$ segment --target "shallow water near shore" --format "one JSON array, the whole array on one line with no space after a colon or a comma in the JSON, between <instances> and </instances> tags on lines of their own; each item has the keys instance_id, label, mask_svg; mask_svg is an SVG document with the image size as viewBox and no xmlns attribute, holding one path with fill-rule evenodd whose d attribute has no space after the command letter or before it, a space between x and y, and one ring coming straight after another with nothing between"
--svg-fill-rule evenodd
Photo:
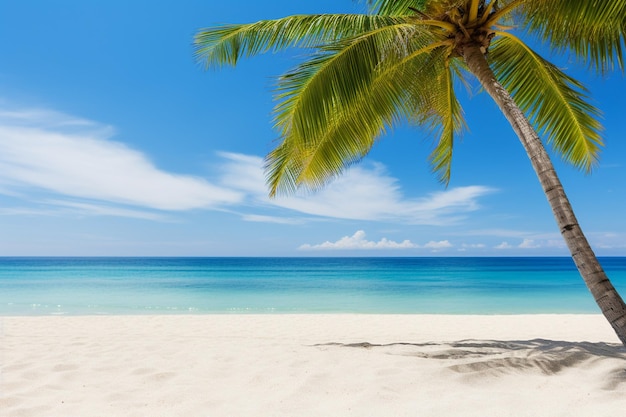
<instances>
[{"instance_id":1,"label":"shallow water near shore","mask_svg":"<svg viewBox=\"0 0 626 417\"><path fill-rule=\"evenodd\" d=\"M598 313L597 307L569 257L468 258L427 258L0 258L0 315L176 314L233 313L365 313L388 314L510 314L559 313ZM599 260L620 293L626 294L626 257L608 257Z\"/></svg>"}]
</instances>

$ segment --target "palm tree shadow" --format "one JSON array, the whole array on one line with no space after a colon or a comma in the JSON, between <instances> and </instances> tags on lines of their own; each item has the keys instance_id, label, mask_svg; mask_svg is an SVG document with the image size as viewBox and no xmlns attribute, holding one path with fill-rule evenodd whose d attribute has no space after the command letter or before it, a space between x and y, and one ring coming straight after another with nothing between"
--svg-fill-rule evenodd
<instances>
[{"instance_id":1,"label":"palm tree shadow","mask_svg":"<svg viewBox=\"0 0 626 417\"><path fill-rule=\"evenodd\" d=\"M495 377L515 373L539 373L548 376L583 367L591 367L600 362L604 364L602 370L606 372L603 389L613 390L626 382L626 349L623 345L598 342L572 342L541 339L504 341L492 340L464 340L453 342L406 343L402 342L383 344L372 344L368 342L354 343L329 343L315 346L336 346L348 348L373 349L383 350L385 354L408 356L424 359L439 360L443 366L456 373L472 376L490 376Z\"/></svg>"}]
</instances>

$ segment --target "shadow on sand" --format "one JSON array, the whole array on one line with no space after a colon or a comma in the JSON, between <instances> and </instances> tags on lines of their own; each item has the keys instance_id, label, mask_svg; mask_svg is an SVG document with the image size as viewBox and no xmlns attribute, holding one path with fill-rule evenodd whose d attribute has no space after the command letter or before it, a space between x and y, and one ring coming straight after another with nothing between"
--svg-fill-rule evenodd
<instances>
[{"instance_id":1,"label":"shadow on sand","mask_svg":"<svg viewBox=\"0 0 626 417\"><path fill-rule=\"evenodd\" d=\"M373 344L368 342L354 343L333 343L319 344L314 346L333 346L350 348L382 350L385 354L398 355L441 361L441 365L456 373L468 375L496 377L514 373L538 372L545 375L555 375L566 371L601 366L605 376L603 389L612 390L626 382L626 349L623 345L598 342L573 342L536 339L516 341L479 340L464 340L455 342L427 343L407 343L401 342L385 344Z\"/></svg>"}]
</instances>

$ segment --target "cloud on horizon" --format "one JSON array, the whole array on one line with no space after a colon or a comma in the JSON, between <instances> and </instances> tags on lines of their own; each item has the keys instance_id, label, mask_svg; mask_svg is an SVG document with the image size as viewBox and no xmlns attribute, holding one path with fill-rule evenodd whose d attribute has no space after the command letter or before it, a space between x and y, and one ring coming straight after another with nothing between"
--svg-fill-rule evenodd
<instances>
[{"instance_id":1,"label":"cloud on horizon","mask_svg":"<svg viewBox=\"0 0 626 417\"><path fill-rule=\"evenodd\" d=\"M320 244L303 244L298 249L303 251L316 250L389 250L418 249L422 248L426 249L437 250L450 248L454 246L448 240L436 242L432 241L424 245L419 245L414 243L407 239L400 242L396 242L383 237L378 241L371 241L366 239L366 234L364 230L359 230L351 236L345 236L334 242L326 241Z\"/></svg>"},{"instance_id":2,"label":"cloud on horizon","mask_svg":"<svg viewBox=\"0 0 626 417\"><path fill-rule=\"evenodd\" d=\"M502 250L519 249L525 250L534 249L565 249L566 245L564 241L556 239L536 239L524 238L520 244L514 245L510 244L506 241L504 241L494 247L494 249Z\"/></svg>"}]
</instances>

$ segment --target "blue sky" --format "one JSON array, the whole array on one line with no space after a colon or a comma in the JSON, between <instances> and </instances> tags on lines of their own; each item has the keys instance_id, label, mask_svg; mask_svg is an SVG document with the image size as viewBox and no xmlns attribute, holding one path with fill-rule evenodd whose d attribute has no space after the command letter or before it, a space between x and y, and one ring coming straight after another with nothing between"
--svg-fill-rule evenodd
<instances>
[{"instance_id":1,"label":"blue sky","mask_svg":"<svg viewBox=\"0 0 626 417\"><path fill-rule=\"evenodd\" d=\"M365 160L317 194L268 199L262 168L263 157L276 143L271 121L273 79L296 64L305 51L266 55L244 61L236 68L205 71L193 60L192 38L198 29L221 23L242 23L300 13L361 12L364 5L347 0L289 1L186 1L0 0L0 256L26 255L231 256L523 256L568 255L546 201L521 145L494 105L476 89L463 102L469 129L455 148L452 181L447 189L438 184L426 162L433 143L419 130L402 126L384 137ZM595 103L603 112L605 147L601 162L591 176L582 173L553 159L585 233L598 255L626 255L626 141L625 107L626 81L620 73L599 78L562 60L566 68L590 88Z\"/></svg>"}]
</instances>

